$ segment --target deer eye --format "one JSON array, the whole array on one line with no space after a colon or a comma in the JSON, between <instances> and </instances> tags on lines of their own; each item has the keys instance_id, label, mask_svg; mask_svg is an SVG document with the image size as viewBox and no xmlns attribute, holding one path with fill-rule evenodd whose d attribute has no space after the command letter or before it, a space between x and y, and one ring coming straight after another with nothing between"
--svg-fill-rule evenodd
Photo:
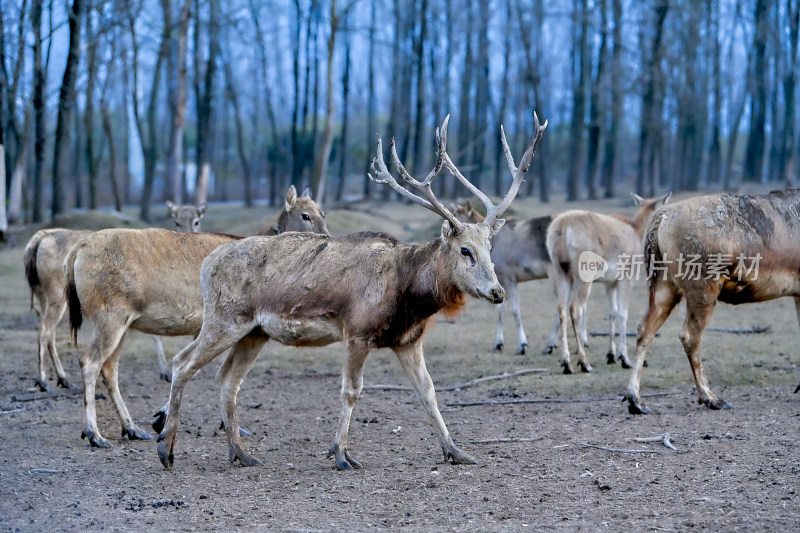
<instances>
[{"instance_id":1,"label":"deer eye","mask_svg":"<svg viewBox=\"0 0 800 533\"><path fill-rule=\"evenodd\" d=\"M311 220L309 215L306 213L302 213L302 215L301 215L303 220L309 221Z\"/></svg>"},{"instance_id":2,"label":"deer eye","mask_svg":"<svg viewBox=\"0 0 800 533\"><path fill-rule=\"evenodd\" d=\"M472 254L471 253L469 249L465 247L462 247L460 251L463 256L467 257L471 257Z\"/></svg>"}]
</instances>

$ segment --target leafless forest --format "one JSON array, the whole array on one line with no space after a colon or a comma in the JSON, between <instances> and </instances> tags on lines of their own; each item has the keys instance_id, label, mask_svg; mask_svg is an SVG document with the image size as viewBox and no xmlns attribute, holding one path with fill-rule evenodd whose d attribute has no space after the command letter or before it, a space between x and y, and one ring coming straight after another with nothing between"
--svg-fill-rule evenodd
<instances>
[{"instance_id":1,"label":"leafless forest","mask_svg":"<svg viewBox=\"0 0 800 533\"><path fill-rule=\"evenodd\" d=\"M795 182L798 24L799 0L573 0L159 0L2 0L0 39L0 137L4 148L2 232L11 224L42 221L74 208L139 205L142 220L151 220L151 205L164 201L277 201L290 183L311 186L316 199L329 202L389 194L370 185L366 175L376 133L397 139L401 159L420 169L432 161L432 129L448 112L453 115L451 133L459 164L479 187L501 192L505 179L497 131L501 123L519 148L531 130L532 108L550 121L551 129L523 193L547 202L552 194L565 194L567 201L615 196L621 190L651 195L657 190L731 189L745 182ZM458 196L456 189L436 191L443 196Z\"/></svg>"}]
</instances>

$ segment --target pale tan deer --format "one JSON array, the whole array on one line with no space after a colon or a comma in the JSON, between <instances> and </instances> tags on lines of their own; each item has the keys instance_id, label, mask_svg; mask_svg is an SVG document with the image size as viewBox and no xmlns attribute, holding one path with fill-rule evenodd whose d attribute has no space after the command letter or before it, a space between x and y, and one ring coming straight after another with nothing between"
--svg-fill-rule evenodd
<instances>
[{"instance_id":1,"label":"pale tan deer","mask_svg":"<svg viewBox=\"0 0 800 533\"><path fill-rule=\"evenodd\" d=\"M562 366L565 374L573 373L567 338L567 324L571 321L576 338L584 342L576 342L579 364L582 371L590 372L594 371L586 358L585 344L586 338L586 327L585 323L586 305L593 281L604 283L607 287L610 340L607 363L612 365L618 357L624 368L630 368L631 364L628 358L626 338L629 296L636 275L628 269L634 266L635 258L641 258L642 248L641 241L645 225L655 209L667 202L672 194L668 193L656 199L645 199L633 193L633 200L639 208L633 219L581 210L571 210L557 216L549 226L546 242L549 256L553 266L552 272L558 300L558 311L562 349ZM586 260L587 255L605 263L608 269L595 276L586 276L581 273L581 262ZM621 338L617 344L615 337L617 330Z\"/></svg>"},{"instance_id":2,"label":"pale tan deer","mask_svg":"<svg viewBox=\"0 0 800 533\"><path fill-rule=\"evenodd\" d=\"M760 302L786 296L794 298L798 321L800 316L800 189L778 190L762 196L720 194L692 198L658 209L646 226L644 241L645 264L649 271L649 306L638 328L634 366L626 395L631 413L642 414L651 412L639 397L640 378L648 346L661 326L682 299L686 301L686 313L680 339L692 369L700 404L712 409L733 407L712 391L705 376L700 356L701 337L712 316L717 301L733 304Z\"/></svg>"},{"instance_id":3,"label":"pale tan deer","mask_svg":"<svg viewBox=\"0 0 800 533\"><path fill-rule=\"evenodd\" d=\"M203 303L200 285L200 266L207 255L218 246L241 238L236 236L204 233L184 234L161 229L127 230L117 229L97 232L79 241L70 251L65 261L67 299L72 332L77 345L77 333L84 315L94 324L94 335L80 359L83 380L86 426L82 434L94 447L106 447L112 444L99 433L96 419L94 394L97 379L101 372L118 414L123 435L131 439L148 439L153 437L134 423L120 394L118 382L118 368L124 334L130 329L161 336L197 335L202 325ZM297 210L298 202L283 208L289 214L281 219L287 227L307 227L327 235L328 231L320 208L309 199L310 204L303 202L304 211ZM294 187L290 187L287 198L295 196ZM309 221L302 218L303 213L313 215Z\"/></svg>"},{"instance_id":4,"label":"pale tan deer","mask_svg":"<svg viewBox=\"0 0 800 533\"><path fill-rule=\"evenodd\" d=\"M75 230L63 228L53 228L37 231L30 240L25 248L24 261L26 276L31 293L31 308L35 310L39 319L38 334L38 353L39 375L36 382L42 391L49 390L46 362L48 354L56 372L58 387L71 388L72 386L65 373L56 349L56 329L63 316L66 309L64 290L63 262L69 250L77 241L94 232L87 230ZM167 201L168 208L178 231L189 232L199 232L201 227L200 221L206 210L206 206L177 205ZM153 337L161 377L168 380L171 373L167 366L160 339Z\"/></svg>"},{"instance_id":5,"label":"pale tan deer","mask_svg":"<svg viewBox=\"0 0 800 533\"><path fill-rule=\"evenodd\" d=\"M386 347L394 350L437 434L445 460L468 465L475 460L455 446L438 409L432 381L424 363L422 337L428 323L435 313L458 313L468 295L494 303L502 303L505 294L496 277L490 260L490 237L503 225L502 215L516 195L547 124L539 124L505 197L496 206L461 174L446 152L447 118L437 132L437 163L422 182L412 177L401 164L392 141L391 152L393 164L404 180L422 193L420 198L396 182L384 163L380 138L370 174L372 181L388 185L404 197L444 217L440 237L424 245L404 244L385 234L366 232L335 238L306 234L288 234L270 238L251 237L216 249L204 262L201 276L204 304L204 322L199 336L173 359L173 380L158 452L165 469L172 469L183 390L193 375L226 349L232 346L217 375L230 461L252 466L261 462L243 450L238 430L236 399L241 383L269 339L292 346L320 346L344 340L348 346L342 376L340 420L328 457L334 457L336 469L360 468L347 446L350 417L362 387L364 362L372 349ZM433 194L431 182L445 167L488 207L487 219L478 224L462 224Z\"/></svg>"},{"instance_id":6,"label":"pale tan deer","mask_svg":"<svg viewBox=\"0 0 800 533\"><path fill-rule=\"evenodd\" d=\"M492 238L491 257L498 280L506 291L506 299L510 303L517 331L518 343L516 354L525 354L528 344L523 325L517 283L548 278L551 265L545 243L547 229L552 220L551 215L523 220L509 218L503 226ZM472 206L468 199L464 204L455 206L455 215L463 222L479 223L485 217ZM498 322L494 346L495 350L502 351L504 345L503 320L505 302L498 305ZM551 353L556 346L556 340L558 332L558 315L547 345L541 353Z\"/></svg>"}]
</instances>

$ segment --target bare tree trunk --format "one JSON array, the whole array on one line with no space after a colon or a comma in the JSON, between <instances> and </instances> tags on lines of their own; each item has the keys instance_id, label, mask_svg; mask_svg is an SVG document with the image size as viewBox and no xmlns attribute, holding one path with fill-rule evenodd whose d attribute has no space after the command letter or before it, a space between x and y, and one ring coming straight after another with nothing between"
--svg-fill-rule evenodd
<instances>
[{"instance_id":1,"label":"bare tree trunk","mask_svg":"<svg viewBox=\"0 0 800 533\"><path fill-rule=\"evenodd\" d=\"M475 110L473 118L474 122L472 145L473 159L475 169L473 181L478 188L483 188L483 182L485 167L486 146L490 144L488 134L489 107L491 103L491 94L489 88L489 27L491 15L489 2L479 1L477 45L477 61L473 69L475 79L476 93L474 101Z\"/></svg>"},{"instance_id":2,"label":"bare tree trunk","mask_svg":"<svg viewBox=\"0 0 800 533\"><path fill-rule=\"evenodd\" d=\"M298 182L302 173L301 149L299 136L298 119L300 111L300 102L299 98L300 90L300 68L299 64L301 27L303 18L299 0L295 0L296 23L294 36L295 40L295 46L293 50L293 63L294 83L291 134L292 181Z\"/></svg>"},{"instance_id":3,"label":"bare tree trunk","mask_svg":"<svg viewBox=\"0 0 800 533\"><path fill-rule=\"evenodd\" d=\"M348 135L349 113L350 69L351 70L351 41L348 30L345 34L345 60L344 72L342 82L342 92L343 110L342 115L341 150L339 176L335 198L337 202L341 202L348 173L348 151L349 139ZM347 19L345 18L345 27L347 27Z\"/></svg>"},{"instance_id":4,"label":"bare tree trunk","mask_svg":"<svg viewBox=\"0 0 800 533\"><path fill-rule=\"evenodd\" d=\"M184 0L178 13L177 32L170 29L170 52L168 58L168 95L171 111L171 123L168 154L168 161L165 182L166 196L176 203L180 203L182 198L181 189L181 175L179 170L183 151L183 138L185 122L187 93L187 68L186 61L188 28L191 4L191 0ZM173 0L162 0L162 10L167 21L167 11L174 13Z\"/></svg>"},{"instance_id":5,"label":"bare tree trunk","mask_svg":"<svg viewBox=\"0 0 800 533\"><path fill-rule=\"evenodd\" d=\"M744 177L745 181L761 182L762 176L764 159L767 94L767 71L766 46L770 31L768 17L768 0L756 0L754 10L754 24L755 28L752 47L753 52L751 69L749 74L751 83L750 102L751 111L749 133L744 164Z\"/></svg>"},{"instance_id":6,"label":"bare tree trunk","mask_svg":"<svg viewBox=\"0 0 800 533\"><path fill-rule=\"evenodd\" d=\"M88 44L86 53L87 71L87 78L85 92L85 105L83 117L85 151L85 155L88 174L89 198L88 209L97 209L97 170L94 141L94 96L97 73L97 54L99 34L93 34L93 6L91 0L88 0L85 20L86 24L86 40ZM80 204L76 196L76 206L80 208Z\"/></svg>"},{"instance_id":7,"label":"bare tree trunk","mask_svg":"<svg viewBox=\"0 0 800 533\"><path fill-rule=\"evenodd\" d=\"M15 223L19 220L23 201L23 194L26 178L26 161L31 127L30 123L31 113L31 104L25 105L25 116L22 128L22 134L18 143L19 148L13 168L9 193L9 198L8 219L11 224Z\"/></svg>"},{"instance_id":8,"label":"bare tree trunk","mask_svg":"<svg viewBox=\"0 0 800 533\"><path fill-rule=\"evenodd\" d=\"M219 44L218 37L218 0L209 0L208 55L203 75L203 84L201 89L200 80L201 76L200 43L200 8L198 0L195 7L195 85L197 124L197 147L196 158L197 174L195 186L195 201L196 205L206 204L208 200L208 190L210 175L210 157L212 106L212 102Z\"/></svg>"},{"instance_id":9,"label":"bare tree trunk","mask_svg":"<svg viewBox=\"0 0 800 533\"><path fill-rule=\"evenodd\" d=\"M615 183L619 160L618 147L618 134L619 126L622 122L622 115L623 97L621 84L624 77L622 69L622 52L623 48L622 37L623 12L622 5L622 0L612 0L613 19L614 23L613 36L613 51L611 55L611 73L610 80L611 102L611 115L609 127L605 137L604 156L602 171L602 182L604 189L604 197L611 198L615 193Z\"/></svg>"},{"instance_id":10,"label":"bare tree trunk","mask_svg":"<svg viewBox=\"0 0 800 533\"><path fill-rule=\"evenodd\" d=\"M784 118L785 124L779 170L781 179L788 183L794 183L793 175L796 163L793 158L795 139L795 118L796 114L795 101L796 77L798 46L798 39L800 23L800 3L795 0L786 0L786 7L789 26L788 51L788 58L786 68L786 73L783 80L783 85L785 108Z\"/></svg>"},{"instance_id":11,"label":"bare tree trunk","mask_svg":"<svg viewBox=\"0 0 800 533\"><path fill-rule=\"evenodd\" d=\"M226 97L230 102L233 107L236 133L236 144L237 152L242 168L244 183L244 201L246 207L252 207L254 204L253 200L254 196L251 171L244 140L244 134L238 96L233 84L234 80L230 61L226 60L224 64L226 87Z\"/></svg>"},{"instance_id":12,"label":"bare tree trunk","mask_svg":"<svg viewBox=\"0 0 800 533\"><path fill-rule=\"evenodd\" d=\"M419 21L419 32L416 36L414 44L414 51L416 62L415 68L416 72L416 103L414 135L412 149L412 156L413 164L418 168L423 168L422 153L422 140L426 135L424 131L426 98L425 97L425 45L427 38L428 0L420 0L419 12L415 18ZM437 116L436 120L440 120Z\"/></svg>"},{"instance_id":13,"label":"bare tree trunk","mask_svg":"<svg viewBox=\"0 0 800 533\"><path fill-rule=\"evenodd\" d=\"M25 67L27 26L26 22L28 15L28 0L23 0L19 8L16 45L17 58L12 71L13 79L9 82L5 69L1 70L8 92L6 103L8 111L6 116L8 127L6 133L6 152L5 159L7 180L10 172L10 182L8 216L9 222L13 224L18 220L21 212L26 173L26 161L30 136L30 129L31 107L27 97L25 100L24 118L21 127L17 123L17 110L16 106L19 89ZM5 33L3 28L2 42L2 65L5 65ZM14 154L8 149L10 145L9 138L13 141Z\"/></svg>"},{"instance_id":14,"label":"bare tree trunk","mask_svg":"<svg viewBox=\"0 0 800 533\"><path fill-rule=\"evenodd\" d=\"M474 4L473 0L465 0L465 33L463 37L465 49L458 108L460 116L458 122L458 145L461 151L458 155L462 168L469 167L474 163L470 157L472 153L471 147L474 133L471 129L473 123L470 116L471 105L470 107L474 78L473 40ZM453 189L450 194L456 193Z\"/></svg>"},{"instance_id":15,"label":"bare tree trunk","mask_svg":"<svg viewBox=\"0 0 800 533\"><path fill-rule=\"evenodd\" d=\"M501 85L500 98L494 132L499 132L504 120L506 112L507 100L507 91L509 89L509 63L511 47L511 41L512 31L510 28L505 32L503 48L503 73ZM505 173L503 169L503 160L502 156L503 152L501 137L497 133L496 137L494 165L494 194L498 196L502 195L504 189L503 185ZM510 27L512 18L511 7L511 0L506 1L506 24Z\"/></svg>"},{"instance_id":16,"label":"bare tree trunk","mask_svg":"<svg viewBox=\"0 0 800 533\"><path fill-rule=\"evenodd\" d=\"M721 49L719 33L719 1L711 1L708 6L709 46L712 64L713 104L711 120L711 132L708 156L708 182L712 184L719 184L722 170L721 149L720 139L721 135L722 97L721 62Z\"/></svg>"},{"instance_id":17,"label":"bare tree trunk","mask_svg":"<svg viewBox=\"0 0 800 533\"><path fill-rule=\"evenodd\" d=\"M61 172L61 164L63 145L67 142L68 128L71 113L75 98L75 84L80 56L81 19L83 15L83 0L73 0L72 6L68 13L69 41L69 49L59 97L56 130L54 141L54 148L52 182L52 194L51 215L55 216L62 213L65 209L63 183Z\"/></svg>"},{"instance_id":18,"label":"bare tree trunk","mask_svg":"<svg viewBox=\"0 0 800 533\"><path fill-rule=\"evenodd\" d=\"M590 105L586 173L585 180L587 187L588 199L593 200L598 199L597 188L597 175L601 134L601 123L603 119L605 102L602 95L605 91L606 81L605 64L607 52L608 31L607 10L607 0L601 0L597 7L600 11L601 26L601 38L595 77L591 87L591 96Z\"/></svg>"},{"instance_id":19,"label":"bare tree trunk","mask_svg":"<svg viewBox=\"0 0 800 533\"><path fill-rule=\"evenodd\" d=\"M32 4L31 19L34 36L33 54L34 58L34 87L33 102L35 121L35 142L34 151L35 155L33 185L33 195L32 218L33 222L41 222L43 214L43 192L42 173L44 164L46 136L45 125L46 103L46 73L42 63L42 41L41 37L42 23L42 0L34 0Z\"/></svg>"},{"instance_id":20,"label":"bare tree trunk","mask_svg":"<svg viewBox=\"0 0 800 533\"><path fill-rule=\"evenodd\" d=\"M333 131L332 122L335 110L333 83L333 63L336 39L342 17L347 15L347 11L355 4L351 3L345 7L344 13L339 13L337 7L337 0L331 0L330 7L330 31L327 43L326 88L326 114L324 122L322 140L320 148L315 155L311 184L314 199L320 204L324 201L329 162L333 139Z\"/></svg>"},{"instance_id":21,"label":"bare tree trunk","mask_svg":"<svg viewBox=\"0 0 800 533\"><path fill-rule=\"evenodd\" d=\"M588 5L587 0L580 0L580 5L575 7L573 24L576 38L573 44L573 79L572 117L570 123L570 165L567 178L567 201L574 201L579 199L579 190L580 172L583 167L584 141L583 136L586 105L586 92L590 71L591 59L588 47Z\"/></svg>"},{"instance_id":22,"label":"bare tree trunk","mask_svg":"<svg viewBox=\"0 0 800 533\"><path fill-rule=\"evenodd\" d=\"M368 154L371 154L371 148L373 145L376 133L375 115L376 111L375 80L375 41L376 11L375 2L370 2L369 48L368 55L368 79L367 83L368 87L367 106L367 140ZM366 157L363 181L363 192L365 200L370 198L370 187L371 181L368 176L371 162L371 156Z\"/></svg>"}]
</instances>

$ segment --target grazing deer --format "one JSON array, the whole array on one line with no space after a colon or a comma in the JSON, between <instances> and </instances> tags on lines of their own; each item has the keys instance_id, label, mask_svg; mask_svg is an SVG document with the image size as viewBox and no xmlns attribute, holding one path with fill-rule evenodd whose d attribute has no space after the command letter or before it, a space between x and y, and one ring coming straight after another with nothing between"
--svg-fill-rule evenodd
<instances>
[{"instance_id":1,"label":"grazing deer","mask_svg":"<svg viewBox=\"0 0 800 533\"><path fill-rule=\"evenodd\" d=\"M793 297L800 322L800 241L797 236L800 225L800 189L787 189L760 196L721 194L692 198L661 208L655 212L646 227L644 241L644 263L648 270L649 282L649 302L647 311L638 328L635 361L626 396L631 414L643 414L651 412L639 398L640 377L647 349L656 333L682 298L686 301L686 317L679 337L692 369L700 404L712 409L733 407L710 389L702 367L700 348L702 334L710 320L717 301L733 304L760 302L786 296Z\"/></svg>"},{"instance_id":2,"label":"grazing deer","mask_svg":"<svg viewBox=\"0 0 800 533\"><path fill-rule=\"evenodd\" d=\"M185 234L162 229L125 230L120 229L97 232L79 241L70 251L65 261L66 289L71 328L75 342L84 315L94 324L94 334L80 360L84 387L84 399L87 425L82 434L94 447L107 447L112 444L100 434L96 422L94 393L98 376L101 372L121 422L123 435L133 439L151 439L151 435L137 426L130 416L119 391L118 366L124 334L130 329L161 336L197 335L202 325L203 305L200 283L200 266L207 255L218 246L241 238L229 235L201 233ZM328 232L320 209L314 204L312 226L327 236ZM298 226L303 215L294 208L285 207L289 214L284 220Z\"/></svg>"},{"instance_id":3,"label":"grazing deer","mask_svg":"<svg viewBox=\"0 0 800 533\"><path fill-rule=\"evenodd\" d=\"M505 290L507 299L511 306L518 337L518 347L515 354L525 354L528 345L522 322L519 295L517 284L526 281L544 279L550 276L549 272L551 265L546 246L546 231L552 220L551 215L523 220L509 218L500 230L492 238L491 257L498 280ZM484 216L474 208L468 199L464 204L455 206L455 215L463 222L477 223L483 221ZM504 346L503 321L505 302L498 305L498 321L494 349L501 352ZM548 344L542 353L551 353L555 347L558 330L558 322L556 322L550 336Z\"/></svg>"},{"instance_id":4,"label":"grazing deer","mask_svg":"<svg viewBox=\"0 0 800 533\"><path fill-rule=\"evenodd\" d=\"M58 387L72 388L57 354L55 338L57 326L64 314L66 307L64 288L63 262L69 250L77 241L94 232L61 228L42 229L34 234L25 248L24 261L26 276L31 293L31 307L39 316L38 338L39 378L35 381L42 391L50 390L47 378L46 360L48 353L55 369ZM195 207L190 205L181 206L168 202L166 203L179 231L190 232L200 232L200 220L206 211L206 206ZM160 339L153 337L161 377L168 381L170 376Z\"/></svg>"},{"instance_id":5,"label":"grazing deer","mask_svg":"<svg viewBox=\"0 0 800 533\"><path fill-rule=\"evenodd\" d=\"M558 311L562 349L562 366L565 374L573 374L567 338L567 325L570 318L577 339L584 340L576 342L580 368L584 372L593 372L585 353L586 333L585 316L587 302L593 281L604 283L607 289L610 336L610 345L606 363L613 364L618 357L624 368L630 368L631 364L628 358L626 336L629 297L634 277L629 271L635 256L641 256L641 241L645 225L655 209L669 201L671 192L655 199L648 199L632 194L635 203L639 208L633 219L581 210L573 210L563 213L555 218L547 231L546 246L553 266L552 273L558 300ZM594 276L583 275L581 262L587 261L585 253L590 258L605 262L606 270ZM615 343L615 328L617 324L620 337L619 343Z\"/></svg>"},{"instance_id":6,"label":"grazing deer","mask_svg":"<svg viewBox=\"0 0 800 533\"><path fill-rule=\"evenodd\" d=\"M158 452L165 469L172 469L183 389L195 373L229 347L233 346L217 373L223 419L229 446L229 459L248 466L261 463L242 449L236 410L237 392L262 347L271 339L292 346L320 346L344 340L348 346L342 376L340 420L328 457L334 457L337 470L361 467L348 448L348 431L352 412L362 387L364 362L373 348L389 347L395 352L436 432L446 461L471 465L475 460L454 445L437 406L434 387L423 358L422 337L435 313L455 314L464 306L466 294L497 304L504 300L504 290L498 282L490 260L490 238L505 222L500 217L514 199L547 124L536 123L536 133L517 168L502 136L514 178L510 190L497 206L459 172L446 151L447 117L437 132L436 165L422 182L415 179L404 168L391 144L392 163L405 181L423 193L421 198L396 182L384 163L380 138L369 177L444 218L440 237L424 245L408 245L382 233L364 232L337 238L292 233L271 238L252 237L217 248L203 263L201 276L204 304L204 322L199 336L174 358L171 390ZM486 219L478 224L461 223L433 194L431 182L445 167L488 207Z\"/></svg>"}]
</instances>

